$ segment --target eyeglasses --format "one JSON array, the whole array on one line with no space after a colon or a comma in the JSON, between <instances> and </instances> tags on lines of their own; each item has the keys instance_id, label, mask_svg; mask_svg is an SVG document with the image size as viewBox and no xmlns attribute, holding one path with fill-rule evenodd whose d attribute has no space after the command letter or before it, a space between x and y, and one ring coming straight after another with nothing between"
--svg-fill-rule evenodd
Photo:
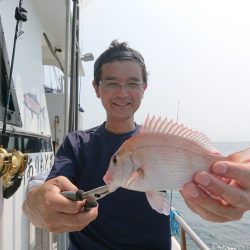
<instances>
[{"instance_id":1,"label":"eyeglasses","mask_svg":"<svg viewBox=\"0 0 250 250\"><path fill-rule=\"evenodd\" d=\"M99 84L103 86L104 88L108 90L113 91L119 90L123 88L127 89L129 91L133 91L141 89L144 85L145 84L141 81L133 81L125 82L123 83L112 80L102 80L104 81L99 81Z\"/></svg>"}]
</instances>

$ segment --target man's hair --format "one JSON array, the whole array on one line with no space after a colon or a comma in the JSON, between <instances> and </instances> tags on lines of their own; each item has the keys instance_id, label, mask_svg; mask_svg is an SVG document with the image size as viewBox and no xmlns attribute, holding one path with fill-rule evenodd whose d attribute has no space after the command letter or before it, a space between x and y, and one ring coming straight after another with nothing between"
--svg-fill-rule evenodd
<instances>
[{"instance_id":1,"label":"man's hair","mask_svg":"<svg viewBox=\"0 0 250 250\"><path fill-rule=\"evenodd\" d=\"M129 47L128 46L126 42L119 43L117 40L113 40L115 41L112 41L108 49L101 54L97 59L95 62L94 67L94 79L96 84L99 84L101 73L102 65L103 65L110 62L117 61L125 61L123 60L130 61L134 61L138 63L141 66L143 78L143 82L147 83L147 74L146 67L144 61L144 59L141 54L137 51Z\"/></svg>"}]
</instances>

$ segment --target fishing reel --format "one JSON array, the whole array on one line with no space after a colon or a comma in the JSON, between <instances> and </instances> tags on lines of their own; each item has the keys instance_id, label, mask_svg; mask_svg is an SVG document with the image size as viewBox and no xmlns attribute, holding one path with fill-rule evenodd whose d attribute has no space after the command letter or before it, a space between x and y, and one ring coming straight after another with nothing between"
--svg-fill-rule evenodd
<instances>
[{"instance_id":1,"label":"fishing reel","mask_svg":"<svg viewBox=\"0 0 250 250\"><path fill-rule=\"evenodd\" d=\"M27 166L28 160L28 155L24 154L19 151L15 150L8 152L2 147L0 147L0 177L2 181L3 187L3 196L4 198L8 198L12 196L17 190L21 184L22 179L24 175Z\"/></svg>"}]
</instances>

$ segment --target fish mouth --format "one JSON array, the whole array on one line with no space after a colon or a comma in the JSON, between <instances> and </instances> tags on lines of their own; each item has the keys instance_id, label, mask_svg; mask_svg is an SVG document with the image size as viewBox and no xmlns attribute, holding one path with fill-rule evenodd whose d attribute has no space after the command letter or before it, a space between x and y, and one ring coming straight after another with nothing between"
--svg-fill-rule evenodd
<instances>
[{"instance_id":1,"label":"fish mouth","mask_svg":"<svg viewBox=\"0 0 250 250\"><path fill-rule=\"evenodd\" d=\"M110 185L110 182L111 184L113 177L112 179L112 175L107 172L103 177L104 182L108 185Z\"/></svg>"}]
</instances>

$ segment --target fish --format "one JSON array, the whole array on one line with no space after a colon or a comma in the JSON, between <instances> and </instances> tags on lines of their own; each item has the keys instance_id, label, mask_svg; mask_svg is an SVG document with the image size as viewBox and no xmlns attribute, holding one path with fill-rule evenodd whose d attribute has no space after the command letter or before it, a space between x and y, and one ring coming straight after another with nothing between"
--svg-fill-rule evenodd
<instances>
[{"instance_id":1,"label":"fish","mask_svg":"<svg viewBox=\"0 0 250 250\"><path fill-rule=\"evenodd\" d=\"M41 106L38 100L36 95L29 93L27 93L23 95L24 99L24 103L27 108L31 111L32 119L33 117L33 113L37 115L38 117L41 113L43 115L43 119L45 119L44 113L45 107L46 106L42 107Z\"/></svg>"},{"instance_id":2,"label":"fish","mask_svg":"<svg viewBox=\"0 0 250 250\"><path fill-rule=\"evenodd\" d=\"M167 190L182 190L183 186L192 180L194 173L200 170L209 171L210 166L216 161L225 160L230 160L230 156L223 156L206 135L198 131L193 130L172 120L164 119L153 116L152 118L148 115L138 134L125 141L111 158L108 168L103 178L104 182L108 185L109 192L113 192L120 187L131 190L145 192L150 205L154 209L160 213L169 214L170 208L170 204L167 197ZM247 149L247 156L250 160L250 149Z\"/></svg>"}]
</instances>

